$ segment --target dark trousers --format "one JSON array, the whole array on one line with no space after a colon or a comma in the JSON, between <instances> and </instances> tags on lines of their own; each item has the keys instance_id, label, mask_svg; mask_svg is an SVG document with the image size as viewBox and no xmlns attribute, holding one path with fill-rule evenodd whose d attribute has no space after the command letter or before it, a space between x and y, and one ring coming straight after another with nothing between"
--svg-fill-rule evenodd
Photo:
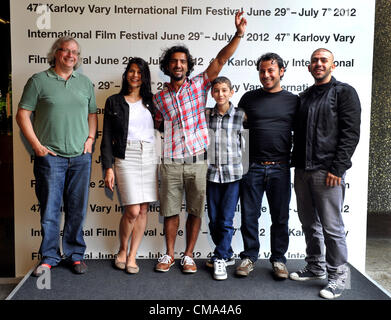
<instances>
[{"instance_id":1,"label":"dark trousers","mask_svg":"<svg viewBox=\"0 0 391 320\"><path fill-rule=\"evenodd\" d=\"M258 259L259 249L260 245L259 240L259 231L258 221L261 215L262 200L264 192L266 193L270 211L272 224L270 229L271 251L270 262L281 262L286 263L285 254L288 248L289 242L289 232L288 228L289 212L289 205L291 196L290 173L290 169L289 164L285 164L263 165L251 162L248 173L242 178L242 187L240 192L241 210L241 231L244 245L244 249L240 254L241 259L248 258L254 262Z\"/></svg>"},{"instance_id":2,"label":"dark trousers","mask_svg":"<svg viewBox=\"0 0 391 320\"><path fill-rule=\"evenodd\" d=\"M233 253L231 245L234 230L233 225L233 221L236 207L239 197L239 192L240 180L229 183L216 183L208 181L207 184L207 199L209 223L210 234L215 245L214 255L212 259L224 259L226 260L232 257Z\"/></svg>"}]
</instances>

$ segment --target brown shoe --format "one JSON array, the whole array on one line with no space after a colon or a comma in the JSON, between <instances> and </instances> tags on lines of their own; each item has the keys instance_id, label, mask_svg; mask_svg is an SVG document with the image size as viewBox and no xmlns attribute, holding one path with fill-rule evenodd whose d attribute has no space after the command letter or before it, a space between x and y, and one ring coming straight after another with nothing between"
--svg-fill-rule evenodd
<instances>
[{"instance_id":1,"label":"brown shoe","mask_svg":"<svg viewBox=\"0 0 391 320\"><path fill-rule=\"evenodd\" d=\"M195 263L193 259L192 258L188 256L184 256L181 261L182 269L183 272L186 273L195 273L197 272L197 268Z\"/></svg>"},{"instance_id":2,"label":"brown shoe","mask_svg":"<svg viewBox=\"0 0 391 320\"><path fill-rule=\"evenodd\" d=\"M274 262L273 261L272 266L273 273L276 278L283 279L287 279L289 275L287 268L285 264L281 262Z\"/></svg>"},{"instance_id":3,"label":"brown shoe","mask_svg":"<svg viewBox=\"0 0 391 320\"><path fill-rule=\"evenodd\" d=\"M240 276L248 276L250 272L254 270L255 264L248 258L244 258L241 263L236 269L236 274Z\"/></svg>"},{"instance_id":4,"label":"brown shoe","mask_svg":"<svg viewBox=\"0 0 391 320\"><path fill-rule=\"evenodd\" d=\"M165 254L160 258L158 259L158 263L155 267L155 270L161 272L165 272L169 271L172 265L174 265L175 262L173 257L169 255Z\"/></svg>"}]
</instances>

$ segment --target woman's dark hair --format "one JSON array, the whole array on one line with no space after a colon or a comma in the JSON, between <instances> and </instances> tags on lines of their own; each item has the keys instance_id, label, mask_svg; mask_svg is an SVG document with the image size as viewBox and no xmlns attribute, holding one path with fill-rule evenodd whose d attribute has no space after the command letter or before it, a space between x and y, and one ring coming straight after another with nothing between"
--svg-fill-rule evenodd
<instances>
[{"instance_id":1,"label":"woman's dark hair","mask_svg":"<svg viewBox=\"0 0 391 320\"><path fill-rule=\"evenodd\" d=\"M135 58L130 59L122 76L122 85L119 94L124 95L129 95L129 84L127 80L127 74L132 64L136 64L139 68L141 73L141 79L142 83L140 89L140 95L142 99L143 104L152 112L151 110L154 110L153 106L152 97L153 96L151 88L151 76L149 66L147 62L141 58L137 57L133 57Z\"/></svg>"},{"instance_id":2,"label":"woman's dark hair","mask_svg":"<svg viewBox=\"0 0 391 320\"><path fill-rule=\"evenodd\" d=\"M122 75L122 83L121 90L119 93L125 96L129 94L129 84L126 76L128 73L131 65L133 64L137 65L140 69L141 75L141 80L140 95L143 101L144 105L152 99L151 78L151 74L148 64L145 60L141 58L136 57L129 60L128 64L125 69L124 73Z\"/></svg>"},{"instance_id":3,"label":"woman's dark hair","mask_svg":"<svg viewBox=\"0 0 391 320\"><path fill-rule=\"evenodd\" d=\"M168 76L170 76L170 74L168 70L169 63L172 55L173 54L177 52L181 52L186 54L187 58L188 72L187 70L186 76L189 76L192 71L193 71L195 63L187 47L186 47L182 45L180 46L174 46L167 49L162 53L160 60L160 68L163 73Z\"/></svg>"}]
</instances>

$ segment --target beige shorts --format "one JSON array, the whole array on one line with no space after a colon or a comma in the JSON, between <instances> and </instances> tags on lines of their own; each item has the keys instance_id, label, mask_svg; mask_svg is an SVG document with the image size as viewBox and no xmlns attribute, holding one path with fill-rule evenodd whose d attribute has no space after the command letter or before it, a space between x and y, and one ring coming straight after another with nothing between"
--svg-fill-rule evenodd
<instances>
[{"instance_id":1,"label":"beige shorts","mask_svg":"<svg viewBox=\"0 0 391 320\"><path fill-rule=\"evenodd\" d=\"M205 209L206 193L206 179L208 166L207 163L170 163L168 164L160 164L161 183L160 202L160 214L164 217L168 217L180 214L182 206L183 193L185 190L186 210L188 213L198 217L202 217Z\"/></svg>"}]
</instances>

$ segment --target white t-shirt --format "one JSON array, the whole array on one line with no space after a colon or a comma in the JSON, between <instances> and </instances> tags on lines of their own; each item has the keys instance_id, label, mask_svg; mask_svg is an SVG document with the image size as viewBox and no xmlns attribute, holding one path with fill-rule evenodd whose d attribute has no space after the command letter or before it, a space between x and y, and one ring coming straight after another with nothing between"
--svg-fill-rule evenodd
<instances>
[{"instance_id":1,"label":"white t-shirt","mask_svg":"<svg viewBox=\"0 0 391 320\"><path fill-rule=\"evenodd\" d=\"M134 103L127 102L129 106L129 120L128 133L127 140L134 140L145 141L153 143L154 141L154 126L152 117L150 112L142 103L141 99Z\"/></svg>"}]
</instances>

